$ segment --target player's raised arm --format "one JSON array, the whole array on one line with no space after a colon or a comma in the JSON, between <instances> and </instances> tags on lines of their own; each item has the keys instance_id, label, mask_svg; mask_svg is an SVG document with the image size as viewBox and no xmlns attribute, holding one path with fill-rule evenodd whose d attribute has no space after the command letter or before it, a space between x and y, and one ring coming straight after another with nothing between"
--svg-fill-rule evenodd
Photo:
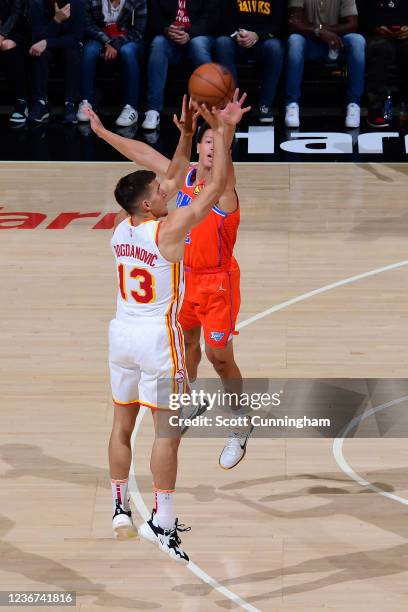
<instances>
[{"instance_id":1,"label":"player's raised arm","mask_svg":"<svg viewBox=\"0 0 408 612\"><path fill-rule=\"evenodd\" d=\"M198 112L192 105L191 99L190 102L185 94L183 97L182 110L180 121L175 114L173 120L180 131L180 135L179 142L163 181L161 183L161 189L166 194L166 198L171 199L177 192L183 184L190 163L192 142L196 127Z\"/></svg>"},{"instance_id":2,"label":"player's raised arm","mask_svg":"<svg viewBox=\"0 0 408 612\"><path fill-rule=\"evenodd\" d=\"M236 88L232 99L223 109L218 112L226 126L226 137L230 147L233 141L237 125L239 124L245 114L251 110L251 106L244 107L243 105L247 97L247 93L245 91L240 97L240 92L239 88Z\"/></svg>"},{"instance_id":3,"label":"player's raised arm","mask_svg":"<svg viewBox=\"0 0 408 612\"><path fill-rule=\"evenodd\" d=\"M109 144L123 155L130 160L159 175L164 176L169 168L170 162L167 158L148 145L144 143L123 137L110 131L105 128L97 114L93 110L88 107L85 111L89 117L91 127L95 134Z\"/></svg>"},{"instance_id":4,"label":"player's raised arm","mask_svg":"<svg viewBox=\"0 0 408 612\"><path fill-rule=\"evenodd\" d=\"M225 188L228 174L229 152L225 135L225 125L221 118L216 110L210 111L202 104L199 108L200 113L213 130L214 148L213 168L210 181L205 186L198 196L189 206L178 208L170 213L162 223L159 235L159 247L163 256L170 261L178 261L183 258L185 236L188 232L208 215L213 205L217 203Z\"/></svg>"},{"instance_id":5,"label":"player's raised arm","mask_svg":"<svg viewBox=\"0 0 408 612\"><path fill-rule=\"evenodd\" d=\"M225 108L219 113L226 126L226 130L225 134L228 146L230 150L234 137L236 128L243 116L252 108L250 106L244 107L243 105L248 95L244 92L241 97L238 87L234 93L233 100L227 104ZM236 181L234 168L230 151L230 160L228 168L228 176L225 190L220 199L218 204L220 208L226 212L233 212L237 207L237 196L235 190Z\"/></svg>"}]
</instances>

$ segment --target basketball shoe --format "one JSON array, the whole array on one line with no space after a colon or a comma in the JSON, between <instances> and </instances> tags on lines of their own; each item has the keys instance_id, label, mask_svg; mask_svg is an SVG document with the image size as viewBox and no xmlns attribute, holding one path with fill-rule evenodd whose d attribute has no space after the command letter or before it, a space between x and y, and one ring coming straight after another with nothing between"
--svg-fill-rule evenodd
<instances>
[{"instance_id":1,"label":"basketball shoe","mask_svg":"<svg viewBox=\"0 0 408 612\"><path fill-rule=\"evenodd\" d=\"M138 531L140 536L157 544L161 550L170 556L174 560L187 564L189 561L189 557L185 551L181 548L181 541L178 532L190 531L192 527L186 527L182 524L178 524L178 518L175 519L175 523L173 528L169 530L164 530L157 524L157 520L155 516L156 512L153 508L150 520L140 525Z\"/></svg>"},{"instance_id":2,"label":"basketball shoe","mask_svg":"<svg viewBox=\"0 0 408 612\"><path fill-rule=\"evenodd\" d=\"M219 464L221 468L228 470L234 468L244 457L246 453L248 439L254 428L253 424L250 427L244 430L236 431L231 432L219 457Z\"/></svg>"},{"instance_id":3,"label":"basketball shoe","mask_svg":"<svg viewBox=\"0 0 408 612\"><path fill-rule=\"evenodd\" d=\"M137 536L137 531L133 523L131 510L125 510L117 501L116 506L115 512L112 519L112 527L116 538L121 540L126 539L133 538Z\"/></svg>"}]
</instances>

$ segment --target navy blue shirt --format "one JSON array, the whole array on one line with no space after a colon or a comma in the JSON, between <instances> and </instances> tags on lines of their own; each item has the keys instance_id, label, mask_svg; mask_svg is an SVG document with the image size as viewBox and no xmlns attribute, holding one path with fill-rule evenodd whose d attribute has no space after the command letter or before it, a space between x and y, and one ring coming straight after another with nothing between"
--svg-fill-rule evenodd
<instances>
[{"instance_id":1,"label":"navy blue shirt","mask_svg":"<svg viewBox=\"0 0 408 612\"><path fill-rule=\"evenodd\" d=\"M50 0L31 0L30 5L30 13L32 29L32 42L34 43L46 39L48 48L64 48L77 45L83 40L85 28L85 5L83 0L70 0L70 18L59 24L54 19L55 13L54 6L54 2ZM60 8L64 5L59 2Z\"/></svg>"},{"instance_id":2,"label":"navy blue shirt","mask_svg":"<svg viewBox=\"0 0 408 612\"><path fill-rule=\"evenodd\" d=\"M223 16L221 33L228 35L239 29L243 29L256 32L260 41L275 37L283 37L285 33L287 13L287 0L222 0L222 10Z\"/></svg>"}]
</instances>

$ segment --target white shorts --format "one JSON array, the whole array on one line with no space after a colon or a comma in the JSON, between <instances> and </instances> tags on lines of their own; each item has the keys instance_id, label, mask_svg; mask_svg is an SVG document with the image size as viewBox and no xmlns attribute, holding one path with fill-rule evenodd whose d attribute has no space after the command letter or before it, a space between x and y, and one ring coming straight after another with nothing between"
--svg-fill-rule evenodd
<instances>
[{"instance_id":1,"label":"white shorts","mask_svg":"<svg viewBox=\"0 0 408 612\"><path fill-rule=\"evenodd\" d=\"M167 328L165 321L145 318L130 323L117 319L111 320L109 328L109 354L110 376L113 401L117 404L128 405L137 403L150 408L169 409L169 395L173 393L181 394L186 392L188 380L185 364L184 346L181 325Z\"/></svg>"}]
</instances>

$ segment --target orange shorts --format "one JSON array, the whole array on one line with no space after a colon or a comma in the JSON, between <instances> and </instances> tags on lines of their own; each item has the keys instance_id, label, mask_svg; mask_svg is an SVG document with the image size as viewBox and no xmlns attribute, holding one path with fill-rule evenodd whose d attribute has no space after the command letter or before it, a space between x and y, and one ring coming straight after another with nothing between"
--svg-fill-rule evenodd
<instances>
[{"instance_id":1,"label":"orange shorts","mask_svg":"<svg viewBox=\"0 0 408 612\"><path fill-rule=\"evenodd\" d=\"M184 331L199 326L203 327L205 342L212 347L225 347L235 334L235 326L240 306L240 268L235 260L230 269L226 271L211 273L202 273L190 271L186 271L186 286L184 300L179 315L179 320Z\"/></svg>"}]
</instances>

